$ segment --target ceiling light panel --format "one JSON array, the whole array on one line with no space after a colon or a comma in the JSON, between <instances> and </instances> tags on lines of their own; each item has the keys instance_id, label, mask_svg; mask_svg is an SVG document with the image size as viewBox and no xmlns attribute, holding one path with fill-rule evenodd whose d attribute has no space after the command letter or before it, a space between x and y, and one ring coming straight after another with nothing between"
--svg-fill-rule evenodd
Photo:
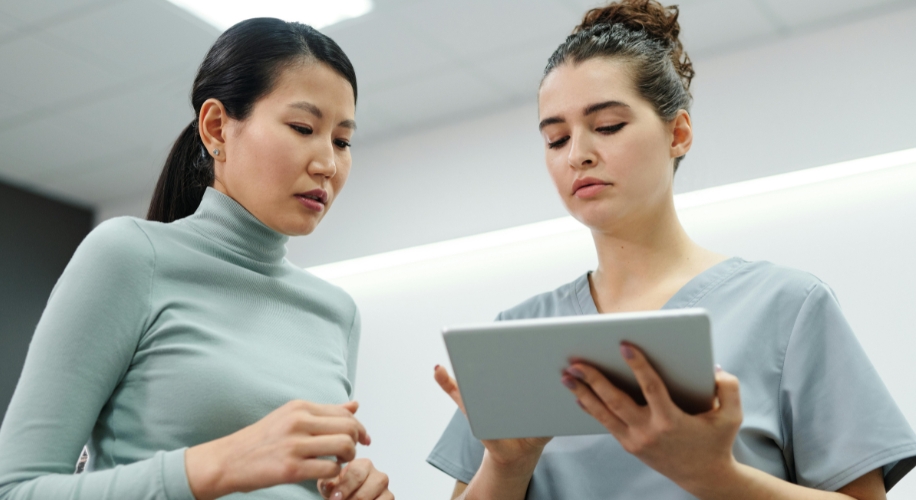
<instances>
[{"instance_id":1,"label":"ceiling light panel","mask_svg":"<svg viewBox=\"0 0 916 500\"><path fill-rule=\"evenodd\" d=\"M246 19L260 17L272 17L307 24L317 29L337 23L344 20L362 16L373 9L373 0L260 0L256 1L242 0L168 0L172 3L188 11L221 30L225 30L235 24Z\"/></svg>"}]
</instances>

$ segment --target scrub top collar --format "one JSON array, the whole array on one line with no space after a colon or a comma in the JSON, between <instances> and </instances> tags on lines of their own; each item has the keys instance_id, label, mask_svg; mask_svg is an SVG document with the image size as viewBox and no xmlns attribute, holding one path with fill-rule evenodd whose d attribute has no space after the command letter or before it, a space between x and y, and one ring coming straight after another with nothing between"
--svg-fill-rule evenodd
<instances>
[{"instance_id":1,"label":"scrub top collar","mask_svg":"<svg viewBox=\"0 0 916 500\"><path fill-rule=\"evenodd\" d=\"M661 309L676 309L693 307L712 290L738 272L749 262L739 257L732 257L714 265L693 278L672 296ZM590 271L581 276L575 283L576 301L582 315L600 314L592 296L589 281Z\"/></svg>"}]
</instances>

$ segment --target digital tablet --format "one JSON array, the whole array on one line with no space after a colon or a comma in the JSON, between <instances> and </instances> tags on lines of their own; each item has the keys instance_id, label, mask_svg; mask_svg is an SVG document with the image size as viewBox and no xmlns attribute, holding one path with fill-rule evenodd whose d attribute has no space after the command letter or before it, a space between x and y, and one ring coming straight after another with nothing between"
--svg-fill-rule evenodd
<instances>
[{"instance_id":1,"label":"digital tablet","mask_svg":"<svg viewBox=\"0 0 916 500\"><path fill-rule=\"evenodd\" d=\"M640 348L663 379L674 402L685 411L692 414L705 412L713 407L715 395L714 368L709 315L704 309L679 309L673 310L504 321L485 324L443 328L442 333L463 400L472 432L477 439L493 439L593 434L609 433L602 425L578 406L572 393L561 384L561 373L573 360L582 360L600 369L615 385L628 393L641 405L646 402L635 378L620 354L620 345L624 340Z\"/></svg>"}]
</instances>

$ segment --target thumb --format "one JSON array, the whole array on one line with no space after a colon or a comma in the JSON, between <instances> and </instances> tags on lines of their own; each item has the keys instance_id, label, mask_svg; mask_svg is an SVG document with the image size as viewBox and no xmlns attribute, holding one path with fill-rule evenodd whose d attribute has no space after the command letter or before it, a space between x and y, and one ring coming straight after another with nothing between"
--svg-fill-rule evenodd
<instances>
[{"instance_id":1,"label":"thumb","mask_svg":"<svg viewBox=\"0 0 916 500\"><path fill-rule=\"evenodd\" d=\"M720 411L729 414L735 414L740 418L742 411L741 407L740 388L740 384L738 378L731 374L720 370L715 374L716 386L716 394L719 401Z\"/></svg>"},{"instance_id":2,"label":"thumb","mask_svg":"<svg viewBox=\"0 0 916 500\"><path fill-rule=\"evenodd\" d=\"M462 412L466 414L461 395L457 383L454 378L451 377L446 369L440 365L436 365L434 372L434 378L441 388L456 404Z\"/></svg>"},{"instance_id":3,"label":"thumb","mask_svg":"<svg viewBox=\"0 0 916 500\"><path fill-rule=\"evenodd\" d=\"M328 479L319 479L317 482L317 487L323 499L329 499L331 494L338 483L339 477Z\"/></svg>"}]
</instances>

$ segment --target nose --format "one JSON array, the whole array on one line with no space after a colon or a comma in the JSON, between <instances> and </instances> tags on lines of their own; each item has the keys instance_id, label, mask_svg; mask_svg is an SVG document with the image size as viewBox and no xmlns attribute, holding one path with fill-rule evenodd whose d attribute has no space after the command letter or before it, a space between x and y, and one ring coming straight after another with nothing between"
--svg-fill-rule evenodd
<instances>
[{"instance_id":1,"label":"nose","mask_svg":"<svg viewBox=\"0 0 916 500\"><path fill-rule=\"evenodd\" d=\"M326 142L322 140L322 145L314 153L306 169L310 175L331 178L336 174L337 169L333 141L329 140Z\"/></svg>"},{"instance_id":2,"label":"nose","mask_svg":"<svg viewBox=\"0 0 916 500\"><path fill-rule=\"evenodd\" d=\"M571 167L575 169L584 169L589 168L595 165L597 158L592 144L588 134L573 132L570 137L570 146L568 156L568 162Z\"/></svg>"}]
</instances>

